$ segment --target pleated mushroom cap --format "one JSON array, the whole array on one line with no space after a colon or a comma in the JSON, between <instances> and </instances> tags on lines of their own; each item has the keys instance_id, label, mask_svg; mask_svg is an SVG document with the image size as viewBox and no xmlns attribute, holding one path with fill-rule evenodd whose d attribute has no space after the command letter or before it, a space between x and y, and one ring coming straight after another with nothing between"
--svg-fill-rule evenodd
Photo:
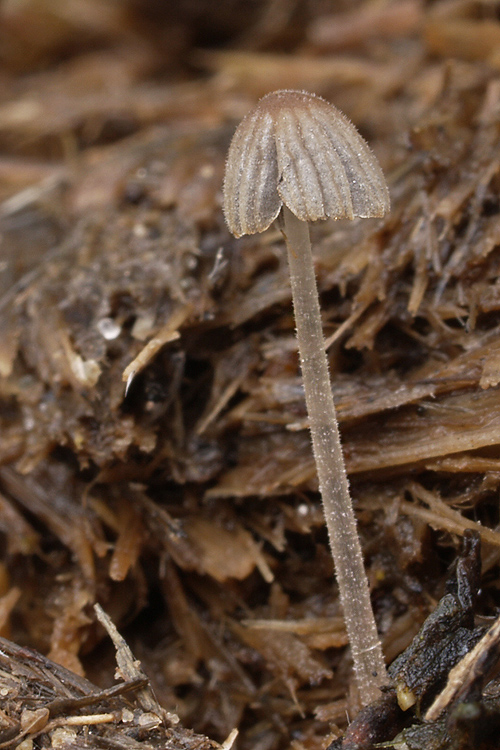
<instances>
[{"instance_id":1,"label":"pleated mushroom cap","mask_svg":"<svg viewBox=\"0 0 500 750\"><path fill-rule=\"evenodd\" d=\"M224 215L230 231L237 237L264 231L277 217L284 203L300 220L307 221L330 218L381 217L389 210L389 194L385 178L376 158L365 141L345 115L322 98L306 92L283 90L266 95L240 123L234 135L228 152L224 181Z\"/></svg>"}]
</instances>

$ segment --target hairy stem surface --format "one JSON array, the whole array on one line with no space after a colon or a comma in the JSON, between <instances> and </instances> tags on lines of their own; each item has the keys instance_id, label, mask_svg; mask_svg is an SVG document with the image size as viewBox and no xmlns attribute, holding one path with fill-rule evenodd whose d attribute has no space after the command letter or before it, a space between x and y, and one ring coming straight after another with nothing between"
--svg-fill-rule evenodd
<instances>
[{"instance_id":1,"label":"hairy stem surface","mask_svg":"<svg viewBox=\"0 0 500 750\"><path fill-rule=\"evenodd\" d=\"M387 675L370 599L369 591L343 457L324 344L319 301L310 243L308 224L299 220L283 205L283 231L287 246L299 352L314 455L329 537L360 697L364 705L380 697L380 686L387 683Z\"/></svg>"}]
</instances>

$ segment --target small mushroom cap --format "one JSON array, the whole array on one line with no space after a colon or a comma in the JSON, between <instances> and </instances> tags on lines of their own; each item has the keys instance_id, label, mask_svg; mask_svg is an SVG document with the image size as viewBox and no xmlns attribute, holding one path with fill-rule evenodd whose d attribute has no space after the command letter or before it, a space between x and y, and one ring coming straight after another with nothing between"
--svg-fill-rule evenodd
<instances>
[{"instance_id":1,"label":"small mushroom cap","mask_svg":"<svg viewBox=\"0 0 500 750\"><path fill-rule=\"evenodd\" d=\"M389 209L389 192L382 170L368 145L345 115L324 99L306 92L281 90L266 95L243 119L236 130L228 152L224 182L224 215L230 231L237 236L265 231L277 217L284 203L300 220L309 221L329 218L382 217Z\"/></svg>"}]
</instances>

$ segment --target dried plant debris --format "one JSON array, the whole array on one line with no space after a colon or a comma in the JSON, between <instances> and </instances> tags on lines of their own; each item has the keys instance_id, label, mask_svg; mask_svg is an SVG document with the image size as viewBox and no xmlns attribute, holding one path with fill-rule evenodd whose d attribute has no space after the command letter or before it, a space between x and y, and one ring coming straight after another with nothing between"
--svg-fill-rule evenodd
<instances>
[{"instance_id":1,"label":"dried plant debris","mask_svg":"<svg viewBox=\"0 0 500 750\"><path fill-rule=\"evenodd\" d=\"M371 750L376 747L393 747L402 750L448 750L494 748L500 725L500 687L498 678L492 680L500 659L500 620L496 620L492 627L474 624L481 564L479 536L473 532L466 532L453 576L448 581L448 589L409 646L391 665L389 671L392 684L382 699L361 710L342 737L329 746L330 750Z\"/></svg>"},{"instance_id":2,"label":"dried plant debris","mask_svg":"<svg viewBox=\"0 0 500 750\"><path fill-rule=\"evenodd\" d=\"M24 747L81 748L149 748L195 749L215 750L219 745L178 726L178 718L163 711L155 700L146 677L141 671L125 643L116 645L121 681L109 689L100 689L87 680L74 674L36 652L0 638L0 689L2 697L2 707L0 713L0 748ZM101 611L100 619L106 617Z\"/></svg>"}]
</instances>

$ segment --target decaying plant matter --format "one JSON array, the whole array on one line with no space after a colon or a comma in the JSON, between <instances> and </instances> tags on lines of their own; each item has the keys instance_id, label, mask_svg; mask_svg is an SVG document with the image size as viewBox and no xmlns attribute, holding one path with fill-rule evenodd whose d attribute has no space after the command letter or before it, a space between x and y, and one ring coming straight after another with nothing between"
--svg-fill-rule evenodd
<instances>
[{"instance_id":1,"label":"decaying plant matter","mask_svg":"<svg viewBox=\"0 0 500 750\"><path fill-rule=\"evenodd\" d=\"M481 567L479 534L466 531L454 572L447 583L447 590L410 645L391 665L389 671L392 683L382 699L361 711L342 737L329 746L329 750L367 750L388 742L388 746L405 750L439 750L443 748L474 748L488 750L496 745L500 723L500 695L498 680L490 682L489 689L483 690L496 670L500 653L500 618L490 628L474 623Z\"/></svg>"},{"instance_id":2,"label":"decaying plant matter","mask_svg":"<svg viewBox=\"0 0 500 750\"><path fill-rule=\"evenodd\" d=\"M0 638L0 663L2 671L2 724L0 728L0 742L3 747L17 747L23 741L31 746L71 748L77 747L94 748L110 747L128 749L139 748L145 744L149 748L177 748L215 750L219 745L178 726L178 716L166 712L158 703L140 666L105 614L98 610L98 618L110 632L116 649L119 682L112 687L104 690L35 652Z\"/></svg>"}]
</instances>

